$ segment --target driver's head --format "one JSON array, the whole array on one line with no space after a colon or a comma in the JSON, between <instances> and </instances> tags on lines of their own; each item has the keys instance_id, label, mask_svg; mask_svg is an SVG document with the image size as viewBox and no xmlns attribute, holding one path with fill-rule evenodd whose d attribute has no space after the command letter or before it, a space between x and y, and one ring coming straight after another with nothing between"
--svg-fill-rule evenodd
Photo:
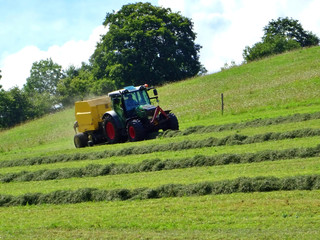
<instances>
[{"instance_id":1,"label":"driver's head","mask_svg":"<svg viewBox=\"0 0 320 240\"><path fill-rule=\"evenodd\" d=\"M128 99L132 100L132 95L128 95Z\"/></svg>"}]
</instances>

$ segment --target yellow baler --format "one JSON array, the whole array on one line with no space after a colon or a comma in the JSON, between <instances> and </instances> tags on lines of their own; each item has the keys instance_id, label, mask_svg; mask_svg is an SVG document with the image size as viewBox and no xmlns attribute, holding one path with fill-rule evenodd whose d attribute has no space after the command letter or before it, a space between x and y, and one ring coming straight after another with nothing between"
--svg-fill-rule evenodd
<instances>
[{"instance_id":1,"label":"yellow baler","mask_svg":"<svg viewBox=\"0 0 320 240\"><path fill-rule=\"evenodd\" d=\"M106 112L111 110L111 101L109 97L107 96L103 96L105 97L100 97L95 99L84 101L79 101L75 103L75 116L77 123L77 127L79 132L85 132L98 130L99 126L99 125L102 121L103 116Z\"/></svg>"}]
</instances>

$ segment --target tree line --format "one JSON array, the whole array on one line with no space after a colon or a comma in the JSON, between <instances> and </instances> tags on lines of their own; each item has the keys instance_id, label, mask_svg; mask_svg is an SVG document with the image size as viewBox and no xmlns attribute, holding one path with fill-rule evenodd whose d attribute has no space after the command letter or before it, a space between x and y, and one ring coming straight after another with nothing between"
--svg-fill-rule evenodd
<instances>
[{"instance_id":1,"label":"tree line","mask_svg":"<svg viewBox=\"0 0 320 240\"><path fill-rule=\"evenodd\" d=\"M130 85L138 85L146 83L154 85L159 85L169 82L177 81L206 73L206 70L199 60L199 54L201 46L195 43L196 35L193 30L193 22L179 13L172 12L170 8L157 7L147 3L125 4L118 12L108 13L103 24L109 28L108 32L102 36L88 62L83 64L79 67L71 66L67 69L63 70L59 64L53 62L51 58L34 62L30 71L30 76L26 79L26 83L21 89L14 87L6 91L0 86L0 128L7 128L31 119L39 117L66 107L89 96L104 95L111 91ZM280 18L270 22L264 29L264 34L262 41L244 49L243 56L246 62L248 62L268 56L301 47L319 45L319 38L312 33L305 31L297 20L286 18Z\"/></svg>"}]
</instances>

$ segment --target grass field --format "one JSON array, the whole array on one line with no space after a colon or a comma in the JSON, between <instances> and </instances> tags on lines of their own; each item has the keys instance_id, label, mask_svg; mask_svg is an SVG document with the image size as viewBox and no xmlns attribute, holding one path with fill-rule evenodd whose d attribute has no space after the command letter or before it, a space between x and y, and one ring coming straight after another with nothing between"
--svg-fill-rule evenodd
<instances>
[{"instance_id":1,"label":"grass field","mask_svg":"<svg viewBox=\"0 0 320 240\"><path fill-rule=\"evenodd\" d=\"M68 109L0 132L0 239L315 239L320 236L320 100L319 96L320 78L320 46L292 52L236 67L214 74L195 78L159 87L160 105L166 109L172 109L179 119L180 132L169 132L147 141L98 146L76 150L73 145L73 109ZM221 115L220 93L225 95L225 112ZM229 187L225 192L216 190Z\"/></svg>"}]
</instances>

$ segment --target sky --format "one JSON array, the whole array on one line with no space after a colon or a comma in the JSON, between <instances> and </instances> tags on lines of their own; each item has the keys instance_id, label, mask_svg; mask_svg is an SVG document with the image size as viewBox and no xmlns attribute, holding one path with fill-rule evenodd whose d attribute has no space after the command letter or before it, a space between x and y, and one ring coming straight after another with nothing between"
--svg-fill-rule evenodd
<instances>
[{"instance_id":1,"label":"sky","mask_svg":"<svg viewBox=\"0 0 320 240\"><path fill-rule=\"evenodd\" d=\"M60 65L65 69L72 65L79 67L83 61L87 63L102 35L107 33L107 29L102 24L107 13L119 10L123 5L137 2L138 0L131 1L125 0L0 0L0 68L2 77L0 84L6 90L16 86L22 88L30 74L30 70L34 62L49 58ZM305 30L311 31L320 38L320 15L318 11L320 4L320 0L150 0L145 2L149 2L154 5L169 8L174 12L178 12L194 21L194 31L198 35L195 42L203 47L200 52L200 62L205 66L209 73L218 72L225 63L230 64L232 60L237 64L241 64L243 60L242 54L245 47L250 46L260 41L263 34L263 28L270 21L279 17L287 17L299 20Z\"/></svg>"}]
</instances>

